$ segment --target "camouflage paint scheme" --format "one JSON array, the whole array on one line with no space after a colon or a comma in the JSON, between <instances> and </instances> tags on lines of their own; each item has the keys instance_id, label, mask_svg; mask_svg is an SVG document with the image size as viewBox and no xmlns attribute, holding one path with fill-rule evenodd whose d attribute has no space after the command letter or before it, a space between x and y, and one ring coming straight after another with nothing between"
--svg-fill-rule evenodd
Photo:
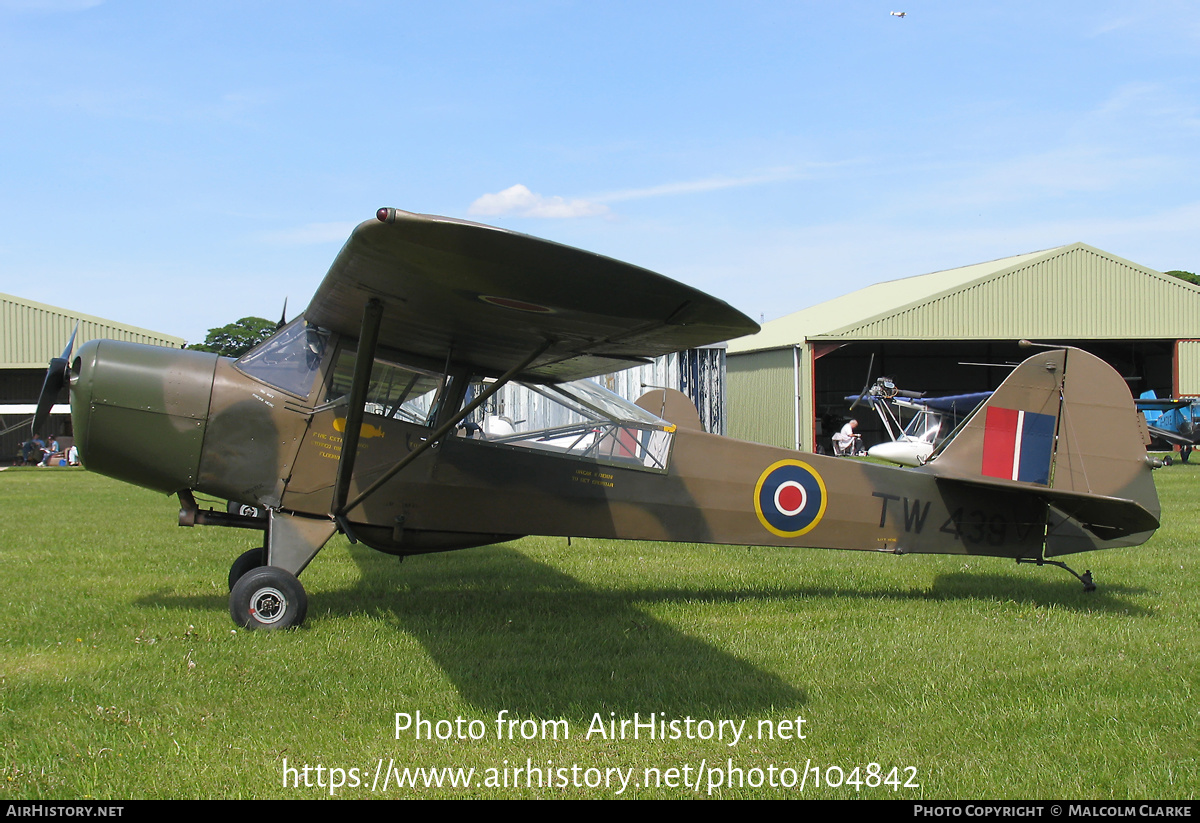
<instances>
[{"instance_id":1,"label":"camouflage paint scheme","mask_svg":"<svg viewBox=\"0 0 1200 823\"><path fill-rule=\"evenodd\" d=\"M181 523L226 525L265 531L264 548L241 557L231 571L231 615L244 626L278 628L303 621L306 599L296 577L338 529L378 550L399 555L483 545L529 534L922 553L972 554L1040 561L1053 555L1142 542L1157 528L1159 510L1145 450L1146 432L1124 381L1103 362L1075 348L1038 350L921 468L900 468L763 446L703 433L681 394L667 392L640 405L679 419L613 418L615 438L635 445L601 459L464 436L453 428L471 385L519 366L523 356L542 351L519 372L520 379L546 384L602 373L645 357L753 332L757 325L720 301L641 269L537 239L454 220L380 209L379 218L356 228L306 313L276 335L294 340L288 357L258 357L269 369L294 371L307 385L286 390L255 375L253 352L238 362L212 355L103 340L81 346L68 375L77 443L88 469L181 497ZM342 507L335 491L350 423L349 395L334 390L337 364L352 361L361 335L376 361L421 369L441 382L426 424L363 411ZM262 507L262 517L199 511L192 491ZM670 445L662 468L637 449L652 437ZM406 458L412 461L359 501L363 491ZM452 427L430 444L438 426Z\"/></svg>"}]
</instances>

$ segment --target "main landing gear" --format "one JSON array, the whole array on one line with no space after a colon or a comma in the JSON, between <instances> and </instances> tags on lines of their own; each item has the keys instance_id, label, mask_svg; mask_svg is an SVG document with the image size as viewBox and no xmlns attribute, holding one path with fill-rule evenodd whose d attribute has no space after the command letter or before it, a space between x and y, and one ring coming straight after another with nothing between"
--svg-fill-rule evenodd
<instances>
[{"instance_id":1,"label":"main landing gear","mask_svg":"<svg viewBox=\"0 0 1200 823\"><path fill-rule=\"evenodd\" d=\"M181 526L216 525L265 531L263 544L242 554L232 563L228 577L230 592L230 614L237 625L252 629L280 629L298 626L306 619L307 595L297 577L337 530L337 526L331 518L296 514L266 507L256 507L230 501L227 512L200 510L191 491L179 491Z\"/></svg>"},{"instance_id":2,"label":"main landing gear","mask_svg":"<svg viewBox=\"0 0 1200 823\"><path fill-rule=\"evenodd\" d=\"M305 619L308 603L307 594L297 577L334 533L336 526L331 519L300 516L267 509L264 545L245 552L234 561L229 572L230 614L236 624L248 629L283 629L299 626ZM244 518L248 522L262 523L261 519Z\"/></svg>"},{"instance_id":3,"label":"main landing gear","mask_svg":"<svg viewBox=\"0 0 1200 823\"><path fill-rule=\"evenodd\" d=\"M228 586L231 592L240 579L251 570L267 565L265 559L266 551L265 547L259 547L245 552L234 561L230 569L228 579Z\"/></svg>"},{"instance_id":4,"label":"main landing gear","mask_svg":"<svg viewBox=\"0 0 1200 823\"><path fill-rule=\"evenodd\" d=\"M249 629L279 629L290 628L300 625L306 617L308 601L304 588L298 579L286 570L277 567L260 565L252 568L240 577L233 586L230 595L230 614L236 624ZM251 552L238 558L231 570L231 579L238 566Z\"/></svg>"}]
</instances>

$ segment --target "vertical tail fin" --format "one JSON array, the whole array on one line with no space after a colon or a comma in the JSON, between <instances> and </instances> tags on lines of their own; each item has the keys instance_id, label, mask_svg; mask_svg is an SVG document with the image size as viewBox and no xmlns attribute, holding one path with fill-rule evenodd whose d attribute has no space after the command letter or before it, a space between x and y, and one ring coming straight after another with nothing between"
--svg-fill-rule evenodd
<instances>
[{"instance_id":1,"label":"vertical tail fin","mask_svg":"<svg viewBox=\"0 0 1200 823\"><path fill-rule=\"evenodd\" d=\"M1146 453L1147 431L1124 380L1105 362L1081 349L1049 349L1029 357L932 457L928 466L938 475L1045 490L1044 497L1052 509L1046 543L1047 555L1144 542L1150 532L1130 531L1157 521L1160 509Z\"/></svg>"},{"instance_id":2,"label":"vertical tail fin","mask_svg":"<svg viewBox=\"0 0 1200 823\"><path fill-rule=\"evenodd\" d=\"M964 476L981 476L1050 486L1059 429L1067 350L1049 350L1034 355L1019 365L1001 385L931 457L941 473L948 472Z\"/></svg>"}]
</instances>

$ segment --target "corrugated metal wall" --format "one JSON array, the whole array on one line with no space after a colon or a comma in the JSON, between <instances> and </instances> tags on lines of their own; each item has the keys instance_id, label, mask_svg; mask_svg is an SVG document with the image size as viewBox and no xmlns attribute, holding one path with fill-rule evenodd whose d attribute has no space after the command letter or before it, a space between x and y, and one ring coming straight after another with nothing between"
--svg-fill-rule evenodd
<instances>
[{"instance_id":1,"label":"corrugated metal wall","mask_svg":"<svg viewBox=\"0 0 1200 823\"><path fill-rule=\"evenodd\" d=\"M1182 329L1200 329L1200 298L1195 287L1177 278L1142 268L1076 243L1054 255L901 310L815 338L922 339L1114 339L1175 338Z\"/></svg>"},{"instance_id":2,"label":"corrugated metal wall","mask_svg":"<svg viewBox=\"0 0 1200 823\"><path fill-rule=\"evenodd\" d=\"M787 448L796 448L796 378L794 349L787 348L732 356L727 360L728 430L730 436L738 439ZM802 354L801 360L806 361L807 357ZM801 392L807 391L802 384Z\"/></svg>"},{"instance_id":3,"label":"corrugated metal wall","mask_svg":"<svg viewBox=\"0 0 1200 823\"><path fill-rule=\"evenodd\" d=\"M1176 394L1180 396L1200 396L1200 340L1184 340L1178 342L1177 355L1178 376L1177 381Z\"/></svg>"},{"instance_id":4,"label":"corrugated metal wall","mask_svg":"<svg viewBox=\"0 0 1200 823\"><path fill-rule=\"evenodd\" d=\"M725 350L720 347L706 347L664 355L645 365L590 379L633 403L647 392L657 388L671 388L683 392L695 405L706 432L726 435ZM489 411L507 416L514 420L530 420L530 427L538 429L572 422L543 397L519 385L508 385L501 389L495 401L489 405Z\"/></svg>"},{"instance_id":5,"label":"corrugated metal wall","mask_svg":"<svg viewBox=\"0 0 1200 823\"><path fill-rule=\"evenodd\" d=\"M112 339L178 348L183 344L184 340L49 306L0 293L0 369L19 368L45 368L51 359L60 355L78 320L79 331L75 341L76 347L91 339Z\"/></svg>"}]
</instances>

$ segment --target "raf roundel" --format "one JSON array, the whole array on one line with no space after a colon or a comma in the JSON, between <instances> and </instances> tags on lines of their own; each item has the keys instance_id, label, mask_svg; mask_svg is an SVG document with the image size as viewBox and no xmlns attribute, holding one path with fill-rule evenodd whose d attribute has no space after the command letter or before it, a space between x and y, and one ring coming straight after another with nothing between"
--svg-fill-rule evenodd
<instances>
[{"instance_id":1,"label":"raf roundel","mask_svg":"<svg viewBox=\"0 0 1200 823\"><path fill-rule=\"evenodd\" d=\"M790 459L774 463L762 473L755 487L754 498L755 511L762 525L773 534L783 537L795 537L805 534L818 524L825 511L827 500L826 487L819 474L808 464Z\"/></svg>"}]
</instances>

